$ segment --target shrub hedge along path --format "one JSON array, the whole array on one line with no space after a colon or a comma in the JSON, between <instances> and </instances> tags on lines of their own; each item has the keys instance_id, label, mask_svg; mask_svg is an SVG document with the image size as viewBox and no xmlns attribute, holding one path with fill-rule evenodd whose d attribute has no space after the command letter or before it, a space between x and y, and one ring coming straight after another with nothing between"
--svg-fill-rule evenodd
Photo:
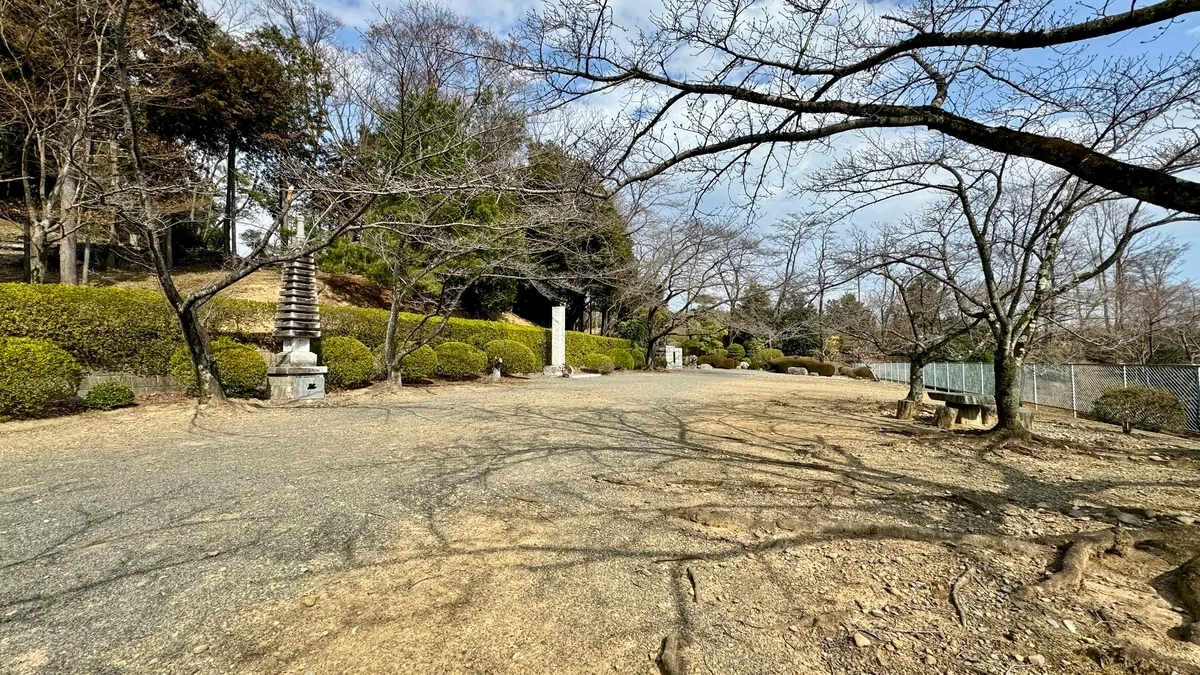
<instances>
[{"instance_id":1,"label":"shrub hedge along path","mask_svg":"<svg viewBox=\"0 0 1200 675\"><path fill-rule=\"evenodd\" d=\"M87 370L156 375L168 374L171 355L182 343L182 335L161 293L126 289L48 285L0 284L0 337L28 337L50 340L72 355ZM276 304L218 297L206 308L205 323L213 337L225 336L240 341L276 348L270 332ZM452 318L433 341L434 346L446 342L463 342L481 349L493 340L512 340L528 346L538 360L536 370L540 370L549 359L550 329L498 322ZM321 306L322 337L351 336L373 350L383 345L388 315L386 310L339 306ZM569 365L582 366L586 354L631 347L630 341L569 331L566 335L566 357ZM410 314L400 314L399 335L404 336L422 317ZM428 326L431 336L436 325Z\"/></svg>"},{"instance_id":2,"label":"shrub hedge along path","mask_svg":"<svg viewBox=\"0 0 1200 675\"><path fill-rule=\"evenodd\" d=\"M683 655L717 673L755 673L930 672L926 659L959 673L966 658L1029 672L1094 673L1093 648L1110 655L1128 642L1195 668L1199 650L1168 635L1185 619L1149 583L1178 565L1141 550L1135 561L1101 554L1089 565L1084 590L1018 606L1010 593L1058 568L1056 548L1029 543L1031 528L1050 536L1113 526L1109 508L1125 508L1143 524L1122 527L1132 535L1173 520L1174 511L1200 515L1200 450L1194 440L1122 434L1116 427L1039 412L1039 434L1072 443L1030 452L986 453L988 439L892 419L901 384L715 370L677 373L619 373L604 378L543 380L348 392L325 407L195 409L187 403L152 404L69 420L39 420L0 426L0 673L136 673L650 673L665 637L690 640ZM995 550L967 533L1010 536L1024 548ZM948 588L972 567L956 594L969 613L963 627ZM1012 654L1044 657L1049 670L1017 664ZM870 646L856 647L844 622L862 631ZM1090 521L1067 515L1078 504Z\"/></svg>"}]
</instances>

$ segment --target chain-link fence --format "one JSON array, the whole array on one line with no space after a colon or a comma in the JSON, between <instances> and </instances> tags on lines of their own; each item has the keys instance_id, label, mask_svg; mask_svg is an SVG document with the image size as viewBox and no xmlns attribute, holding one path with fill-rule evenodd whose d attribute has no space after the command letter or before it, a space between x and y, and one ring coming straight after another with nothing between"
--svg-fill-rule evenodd
<instances>
[{"instance_id":1,"label":"chain-link fence","mask_svg":"<svg viewBox=\"0 0 1200 675\"><path fill-rule=\"evenodd\" d=\"M1096 399L1108 389L1132 386L1142 386L1171 392L1188 412L1188 430L1200 432L1200 365L1125 365L1063 364L1053 365L1029 364L1022 367L1021 385L1022 401L1036 406L1043 405L1089 414ZM994 374L991 363L939 362L927 365L922 371L926 388L994 395ZM909 363L875 363L869 364L879 379L904 383L909 383Z\"/></svg>"}]
</instances>

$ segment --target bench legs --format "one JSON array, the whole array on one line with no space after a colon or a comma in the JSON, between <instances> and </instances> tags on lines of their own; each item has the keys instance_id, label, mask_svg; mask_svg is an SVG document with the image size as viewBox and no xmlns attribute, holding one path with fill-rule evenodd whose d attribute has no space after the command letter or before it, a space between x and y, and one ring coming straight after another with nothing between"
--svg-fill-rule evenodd
<instances>
[{"instance_id":1,"label":"bench legs","mask_svg":"<svg viewBox=\"0 0 1200 675\"><path fill-rule=\"evenodd\" d=\"M959 423L970 422L979 422L981 415L981 406L973 405L960 406L958 421Z\"/></svg>"},{"instance_id":2,"label":"bench legs","mask_svg":"<svg viewBox=\"0 0 1200 675\"><path fill-rule=\"evenodd\" d=\"M900 420L910 420L912 419L917 408L917 403L908 399L902 399L897 401L897 406L896 417Z\"/></svg>"},{"instance_id":3,"label":"bench legs","mask_svg":"<svg viewBox=\"0 0 1200 675\"><path fill-rule=\"evenodd\" d=\"M937 427L945 429L951 429L957 420L959 412L956 408L944 405L936 408L934 422Z\"/></svg>"},{"instance_id":4,"label":"bench legs","mask_svg":"<svg viewBox=\"0 0 1200 675\"><path fill-rule=\"evenodd\" d=\"M991 426L997 421L997 410L996 406L983 406L981 409L981 417L980 422L985 426Z\"/></svg>"}]
</instances>

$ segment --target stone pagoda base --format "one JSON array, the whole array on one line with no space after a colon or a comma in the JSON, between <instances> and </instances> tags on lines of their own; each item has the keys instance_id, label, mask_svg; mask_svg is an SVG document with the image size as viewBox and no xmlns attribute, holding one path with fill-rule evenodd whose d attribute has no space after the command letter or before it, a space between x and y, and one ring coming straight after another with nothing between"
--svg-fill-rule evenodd
<instances>
[{"instance_id":1,"label":"stone pagoda base","mask_svg":"<svg viewBox=\"0 0 1200 675\"><path fill-rule=\"evenodd\" d=\"M326 367L308 366L310 367L295 367L273 368L268 370L268 380L271 400L304 400L309 399L316 400L325 398L325 375L327 371Z\"/></svg>"}]
</instances>

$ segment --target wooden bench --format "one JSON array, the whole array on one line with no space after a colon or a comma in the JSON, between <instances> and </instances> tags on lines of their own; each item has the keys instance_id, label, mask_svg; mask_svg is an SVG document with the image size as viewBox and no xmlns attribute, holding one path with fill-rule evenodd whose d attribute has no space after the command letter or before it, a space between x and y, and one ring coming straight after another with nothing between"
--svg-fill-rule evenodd
<instances>
[{"instance_id":1,"label":"wooden bench","mask_svg":"<svg viewBox=\"0 0 1200 675\"><path fill-rule=\"evenodd\" d=\"M934 391L926 391L927 395L934 400L943 402L945 407L957 411L955 422L960 423L967 421L979 422L985 425L992 423L995 417L996 411L995 398L992 396L954 392Z\"/></svg>"}]
</instances>

